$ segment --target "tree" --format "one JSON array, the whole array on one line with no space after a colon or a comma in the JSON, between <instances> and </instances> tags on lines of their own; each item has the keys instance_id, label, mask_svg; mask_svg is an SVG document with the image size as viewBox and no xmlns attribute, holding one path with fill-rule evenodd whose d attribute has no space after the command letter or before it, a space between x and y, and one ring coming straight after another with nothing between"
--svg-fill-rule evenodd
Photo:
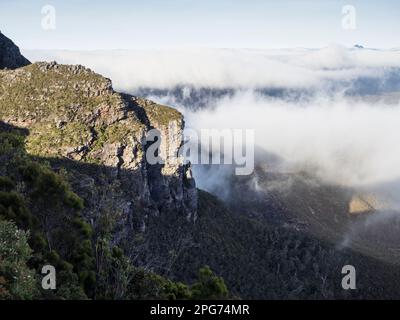
<instances>
[{"instance_id":1,"label":"tree","mask_svg":"<svg viewBox=\"0 0 400 320\"><path fill-rule=\"evenodd\" d=\"M33 299L36 293L36 281L34 271L29 269L26 262L31 258L32 251L27 242L30 233L18 229L14 222L0 220L0 299Z\"/></svg>"},{"instance_id":2,"label":"tree","mask_svg":"<svg viewBox=\"0 0 400 320\"><path fill-rule=\"evenodd\" d=\"M225 299L229 297L229 293L227 288L224 282L223 278L216 276L212 271L209 266L205 266L199 270L198 280L192 287L192 299Z\"/></svg>"}]
</instances>

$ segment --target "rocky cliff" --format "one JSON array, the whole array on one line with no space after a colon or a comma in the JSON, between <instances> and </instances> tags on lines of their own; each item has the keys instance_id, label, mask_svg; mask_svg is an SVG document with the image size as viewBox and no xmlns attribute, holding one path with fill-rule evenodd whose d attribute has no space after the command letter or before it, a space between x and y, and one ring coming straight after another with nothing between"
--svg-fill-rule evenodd
<instances>
[{"instance_id":1,"label":"rocky cliff","mask_svg":"<svg viewBox=\"0 0 400 320\"><path fill-rule=\"evenodd\" d=\"M82 66L70 66L53 63L36 63L12 70L0 70L0 237L7 246L17 245L10 234L16 234L15 227L29 232L29 250L15 258L11 250L0 250L0 298L47 299L133 299L176 298L219 299L228 297L221 281L204 268L201 278L204 283L204 270L215 282L205 281L209 295L193 295L185 285L170 280L194 283L197 270L207 264L224 278L235 296L245 298L270 299L397 298L400 286L398 262L391 264L396 245L387 246L387 240L374 238L365 246L355 249L338 247L339 238L351 218L359 219L364 215L350 215L352 192L321 184L313 178L303 174L295 176L266 171L257 167L254 175L232 179L231 200L225 203L205 192L196 190L189 168L177 154L182 141L183 118L181 114L174 109L140 98L115 92L109 80ZM29 267L33 278L45 264L53 264L57 270L57 292L36 292L35 281L27 282L19 278ZM361 276L356 292L342 291L342 267L350 262ZM154 144L148 139L150 131L158 133L158 155L165 163L150 163L145 155ZM9 267L5 275L4 262L15 260L24 271ZM371 249L384 253L389 259L376 260ZM397 215L390 223L400 225ZM220 293L209 292L211 287Z\"/></svg>"},{"instance_id":2,"label":"rocky cliff","mask_svg":"<svg viewBox=\"0 0 400 320\"><path fill-rule=\"evenodd\" d=\"M0 70L5 68L10 69L14 69L28 65L30 62L26 58L22 56L19 49L10 39L5 36L0 32Z\"/></svg>"},{"instance_id":3,"label":"rocky cliff","mask_svg":"<svg viewBox=\"0 0 400 320\"><path fill-rule=\"evenodd\" d=\"M127 243L139 232L145 232L147 218L173 211L179 213L188 220L196 219L197 195L194 181L191 176L190 169L178 155L178 150L182 143L182 134L184 123L182 115L174 109L166 106L159 105L151 101L115 92L112 87L111 81L82 66L60 65L53 63L36 63L14 70L0 70L0 118L5 123L30 130L26 140L26 149L31 156L40 157L49 162L57 170L67 170L67 176L76 193L85 200L84 216L96 228L100 220L109 215L115 222L114 241ZM146 150L153 143L145 139L152 128L160 135L159 157L166 163L150 164L146 159Z\"/></svg>"}]
</instances>

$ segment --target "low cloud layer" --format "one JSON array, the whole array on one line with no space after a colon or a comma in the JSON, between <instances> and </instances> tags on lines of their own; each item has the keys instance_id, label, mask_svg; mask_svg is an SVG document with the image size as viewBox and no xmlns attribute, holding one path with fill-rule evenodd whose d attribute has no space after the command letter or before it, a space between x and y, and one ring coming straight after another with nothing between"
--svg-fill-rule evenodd
<instances>
[{"instance_id":1,"label":"low cloud layer","mask_svg":"<svg viewBox=\"0 0 400 320\"><path fill-rule=\"evenodd\" d=\"M25 51L24 53L31 61L48 60L55 60L60 63L75 64L83 64L112 79L117 90L134 91L144 87L148 88L169 89L183 85L190 85L196 88L283 88L306 89L311 87L320 88L331 86L333 82L343 82L347 84L358 79L380 79L384 81L391 71L400 68L400 50L383 51L368 49L347 49L336 45L322 49L261 50L229 49L176 50L128 51L119 50L111 51Z\"/></svg>"},{"instance_id":2,"label":"low cloud layer","mask_svg":"<svg viewBox=\"0 0 400 320\"><path fill-rule=\"evenodd\" d=\"M191 99L178 101L174 95L154 94L151 98L180 107L185 113L188 125L194 128L232 128L255 129L257 146L283 159L295 170L310 169L324 179L345 185L364 186L389 183L400 179L400 149L398 145L400 138L400 50L347 49L342 47L334 46L318 50L304 49L278 50L229 50L141 51L103 51L84 52L62 51L29 51L24 53L30 60L55 60L61 63L83 64L112 79L116 89L136 94L141 88L166 89L182 88L184 97L194 90L205 89L209 90L232 89L232 94L213 97L204 108L195 112L191 111ZM260 90L269 90L274 88L313 93L309 95L297 95L294 99L284 94L278 97L261 94Z\"/></svg>"},{"instance_id":3,"label":"low cloud layer","mask_svg":"<svg viewBox=\"0 0 400 320\"><path fill-rule=\"evenodd\" d=\"M400 105L388 105L381 102L371 102L338 96L331 98L319 97L305 103L300 101L296 104L279 99L267 98L258 95L251 91L238 93L234 97L222 99L213 110L204 110L186 113L188 124L200 128L250 128L256 130L256 145L282 158L295 169L301 170L305 168L311 169L321 177L333 182L348 185L368 185L392 181L400 178L400 149L397 144L400 139Z\"/></svg>"}]
</instances>

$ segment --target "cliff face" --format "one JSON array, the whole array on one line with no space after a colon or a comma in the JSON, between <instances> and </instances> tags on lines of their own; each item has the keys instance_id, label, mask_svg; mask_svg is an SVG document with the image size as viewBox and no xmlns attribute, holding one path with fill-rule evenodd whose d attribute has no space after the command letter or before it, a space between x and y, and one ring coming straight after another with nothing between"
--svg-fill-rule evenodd
<instances>
[{"instance_id":1,"label":"cliff face","mask_svg":"<svg viewBox=\"0 0 400 320\"><path fill-rule=\"evenodd\" d=\"M190 167L185 165L182 158L176 157L177 161L168 161L176 156L181 145L184 122L181 114L174 109L143 99L115 92L112 88L111 81L81 66L60 65L54 63L37 63L15 70L0 70L0 117L3 122L14 126L29 129L29 134L26 139L26 149L30 155L45 159L57 170L67 169L66 175L74 190L86 202L82 213L95 228L105 216L111 218L115 223L114 242L127 242L146 229L146 222L149 217L175 211L190 220L196 219L197 195L194 181L191 177ZM159 157L166 160L166 164L150 164L146 159L146 150L152 143L145 140L150 129L155 129L161 136Z\"/></svg>"},{"instance_id":2,"label":"cliff face","mask_svg":"<svg viewBox=\"0 0 400 320\"><path fill-rule=\"evenodd\" d=\"M28 65L30 62L26 58L22 56L19 49L10 39L6 37L0 32L0 69L14 69Z\"/></svg>"},{"instance_id":3,"label":"cliff face","mask_svg":"<svg viewBox=\"0 0 400 320\"><path fill-rule=\"evenodd\" d=\"M197 192L188 166L176 155L182 140L183 119L181 114L175 110L144 99L117 93L112 89L111 81L81 66L69 66L52 63L37 63L13 70L0 70L0 219L14 221L19 228L30 232L29 244L34 252L30 260L38 275L44 264L51 264L57 267L57 292L41 293L40 299L82 299L88 297L102 299L155 299L188 298L187 289L180 283L176 285L138 268L154 271L171 279L191 283L196 280L194 272L206 264L224 277L235 296L244 298L269 299L395 298L400 295L399 254L393 254L398 242L388 245L386 231L382 239L372 237L362 249L359 244L365 237L358 237L356 250L337 248L342 235L354 215L346 214L352 211L364 211L374 204L369 196L355 196L347 191L320 184L312 178L269 172L257 167L254 175L236 177L232 184L229 207L211 195L201 191ZM341 290L342 267L350 262L364 278L353 292ZM150 164L144 156L152 145L146 139L151 128L160 134L159 158L167 160L165 164ZM0 283L0 300L4 291L4 284L14 287L21 272L13 269ZM396 264L379 262L372 254L375 250L383 260L396 257ZM398 228L393 228L393 239L398 239ZM397 215L390 223L400 225ZM14 242L7 232L6 242ZM364 219L356 227L364 227ZM24 260L19 256L18 265Z\"/></svg>"}]
</instances>

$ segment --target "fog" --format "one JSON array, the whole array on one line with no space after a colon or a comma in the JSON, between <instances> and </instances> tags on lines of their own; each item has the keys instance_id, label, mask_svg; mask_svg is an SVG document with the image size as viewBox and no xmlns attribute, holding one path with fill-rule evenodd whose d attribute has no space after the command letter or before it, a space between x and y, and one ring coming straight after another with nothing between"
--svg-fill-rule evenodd
<instances>
[{"instance_id":1,"label":"fog","mask_svg":"<svg viewBox=\"0 0 400 320\"><path fill-rule=\"evenodd\" d=\"M208 128L220 129L231 128L254 129L256 134L256 146L282 159L293 170L309 169L322 179L348 186L364 187L396 182L400 177L400 150L398 146L400 135L400 51L395 49L385 51L370 49L344 48L337 45L321 49L243 50L220 49L131 51L97 51L85 52L63 51L24 51L25 55L32 60L55 60L61 63L83 64L112 79L115 89L134 94L145 88L168 91L149 95L158 101L178 107L184 113L188 127L197 129ZM209 90L231 89L230 94L213 97L200 110L192 111L191 92L205 88ZM184 91L182 96L189 99L176 99L175 88ZM267 92L271 89L283 89L279 96ZM286 93L294 91L298 93L294 96Z\"/></svg>"},{"instance_id":2,"label":"fog","mask_svg":"<svg viewBox=\"0 0 400 320\"><path fill-rule=\"evenodd\" d=\"M301 48L280 50L228 49L145 50L129 51L120 50L106 51L23 51L24 55L32 61L48 60L55 60L60 63L75 64L82 64L112 79L117 90L134 91L142 87L164 89L173 88L180 85L189 85L199 88L205 87L210 88L300 88L304 89L312 87L323 88L328 84L344 81L348 83L360 79L379 79L383 84L393 70L400 67L400 50L395 49L384 51L369 49L349 49L338 46L332 46L322 49L305 49Z\"/></svg>"},{"instance_id":3,"label":"fog","mask_svg":"<svg viewBox=\"0 0 400 320\"><path fill-rule=\"evenodd\" d=\"M320 177L336 183L347 185L362 186L390 181L400 178L400 150L398 143L400 136L400 105L390 105L380 102L370 103L341 96L329 98L323 96L302 102L295 103L273 98L266 98L251 91L239 93L230 98L221 99L213 110L207 109L196 112L186 112L186 118L189 125L198 128L248 128L255 129L256 135L256 145L282 158L299 170L306 167L312 168Z\"/></svg>"}]
</instances>

